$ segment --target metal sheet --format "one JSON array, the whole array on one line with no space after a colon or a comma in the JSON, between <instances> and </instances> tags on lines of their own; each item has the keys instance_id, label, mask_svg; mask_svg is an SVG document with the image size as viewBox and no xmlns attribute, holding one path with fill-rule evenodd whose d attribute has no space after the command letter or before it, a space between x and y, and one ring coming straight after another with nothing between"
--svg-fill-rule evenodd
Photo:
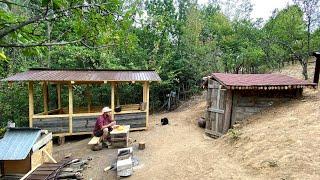
<instances>
[{"instance_id":1,"label":"metal sheet","mask_svg":"<svg viewBox=\"0 0 320 180\"><path fill-rule=\"evenodd\" d=\"M8 129L4 136L0 141L0 160L22 160L26 158L32 148L32 147L39 137L40 137L41 133L41 129L37 128L12 128Z\"/></svg>"},{"instance_id":2,"label":"metal sheet","mask_svg":"<svg viewBox=\"0 0 320 180\"><path fill-rule=\"evenodd\" d=\"M46 70L40 69L31 69L31 70L17 74L2 80L3 81L69 81L92 82L116 81L162 81L158 74L154 71L148 70L56 70L44 69Z\"/></svg>"},{"instance_id":3,"label":"metal sheet","mask_svg":"<svg viewBox=\"0 0 320 180\"><path fill-rule=\"evenodd\" d=\"M292 86L292 88L300 88L295 86L316 86L316 84L308 82L308 81L297 79L289 76L278 74L238 74L216 73L212 73L211 78L219 82L225 86L233 88L241 87L245 89L247 87L259 87L280 86Z\"/></svg>"}]
</instances>

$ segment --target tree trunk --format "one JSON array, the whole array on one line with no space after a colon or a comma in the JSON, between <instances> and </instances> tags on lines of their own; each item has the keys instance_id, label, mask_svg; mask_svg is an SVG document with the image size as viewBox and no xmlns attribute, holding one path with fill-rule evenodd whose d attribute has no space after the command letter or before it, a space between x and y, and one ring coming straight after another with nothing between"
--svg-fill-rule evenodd
<instances>
[{"instance_id":1,"label":"tree trunk","mask_svg":"<svg viewBox=\"0 0 320 180\"><path fill-rule=\"evenodd\" d=\"M308 79L307 66L308 62L307 64L308 58L306 58L302 60L302 67L303 69L302 73L306 81Z\"/></svg>"}]
</instances>

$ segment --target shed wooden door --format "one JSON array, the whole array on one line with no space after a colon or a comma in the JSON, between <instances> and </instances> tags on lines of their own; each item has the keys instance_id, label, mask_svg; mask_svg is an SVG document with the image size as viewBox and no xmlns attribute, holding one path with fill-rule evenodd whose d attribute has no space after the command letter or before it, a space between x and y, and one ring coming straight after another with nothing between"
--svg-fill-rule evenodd
<instances>
[{"instance_id":1,"label":"shed wooden door","mask_svg":"<svg viewBox=\"0 0 320 180\"><path fill-rule=\"evenodd\" d=\"M232 94L231 90L226 90L228 89L223 88L223 86L216 81L209 79L211 80L208 80L207 103L206 122L206 128L205 132L210 135L214 137L219 137L223 134L227 132L230 127L231 116L232 98Z\"/></svg>"}]
</instances>

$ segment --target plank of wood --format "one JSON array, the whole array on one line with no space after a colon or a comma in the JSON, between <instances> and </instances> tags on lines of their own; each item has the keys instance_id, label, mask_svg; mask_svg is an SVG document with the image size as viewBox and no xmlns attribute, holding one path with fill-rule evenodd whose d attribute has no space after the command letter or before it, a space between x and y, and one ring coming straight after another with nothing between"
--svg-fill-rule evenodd
<instances>
[{"instance_id":1,"label":"plank of wood","mask_svg":"<svg viewBox=\"0 0 320 180\"><path fill-rule=\"evenodd\" d=\"M19 180L24 180L33 172L39 167L42 165L40 164L39 164L36 166L26 174Z\"/></svg>"},{"instance_id":2,"label":"plank of wood","mask_svg":"<svg viewBox=\"0 0 320 180\"><path fill-rule=\"evenodd\" d=\"M230 128L231 122L232 105L232 91L230 90L227 91L226 100L226 105L224 120L222 132L223 134L227 133L228 129Z\"/></svg>"},{"instance_id":3,"label":"plank of wood","mask_svg":"<svg viewBox=\"0 0 320 180\"><path fill-rule=\"evenodd\" d=\"M45 150L43 150L43 152L53 163L57 163L57 161Z\"/></svg>"},{"instance_id":4,"label":"plank of wood","mask_svg":"<svg viewBox=\"0 0 320 180\"><path fill-rule=\"evenodd\" d=\"M224 114L225 111L221 109L212 108L208 108L208 111L221 114Z\"/></svg>"},{"instance_id":5,"label":"plank of wood","mask_svg":"<svg viewBox=\"0 0 320 180\"><path fill-rule=\"evenodd\" d=\"M92 137L93 138L89 141L88 145L95 145L100 143L101 139L100 137L94 137L96 136Z\"/></svg>"},{"instance_id":6,"label":"plank of wood","mask_svg":"<svg viewBox=\"0 0 320 180\"><path fill-rule=\"evenodd\" d=\"M40 139L33 145L32 150L34 152L36 152L38 150L50 141L52 140L52 133L48 133L48 134L42 136L41 139Z\"/></svg>"},{"instance_id":7,"label":"plank of wood","mask_svg":"<svg viewBox=\"0 0 320 180\"><path fill-rule=\"evenodd\" d=\"M221 91L220 93L221 86L220 84L217 92L218 93L217 96L217 102L216 107L219 108L220 106L220 95ZM217 132L219 132L218 125L219 125L219 121L218 117L219 119L219 115L217 112L216 115L215 130Z\"/></svg>"},{"instance_id":8,"label":"plank of wood","mask_svg":"<svg viewBox=\"0 0 320 180\"><path fill-rule=\"evenodd\" d=\"M208 131L206 128L205 133L212 135L216 137L221 137L223 134L220 133L215 131L209 130Z\"/></svg>"}]
</instances>

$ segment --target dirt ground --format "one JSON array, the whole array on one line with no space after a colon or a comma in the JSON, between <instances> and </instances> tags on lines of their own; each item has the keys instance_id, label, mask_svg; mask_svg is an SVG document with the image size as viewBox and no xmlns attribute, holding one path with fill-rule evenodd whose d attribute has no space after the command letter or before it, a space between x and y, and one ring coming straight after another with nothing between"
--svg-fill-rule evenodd
<instances>
[{"instance_id":1,"label":"dirt ground","mask_svg":"<svg viewBox=\"0 0 320 180\"><path fill-rule=\"evenodd\" d=\"M139 160L139 166L135 167L133 175L126 179L235 179L320 179L320 124L320 90L305 90L303 98L290 101L271 108L250 118L241 124L231 133L216 140L204 136L204 130L198 127L196 121L204 113L205 105L204 96L198 96L185 103L178 109L172 112L157 114L150 117L149 127L147 131L130 132L130 136L133 140L134 154ZM116 155L116 149L106 149L96 152L91 151L87 145L89 138L74 141L70 141L64 145L54 147L54 157L58 159L71 152L74 157L92 157L93 159L90 163L90 168L85 171L85 179L116 179L116 174L112 171L108 173L103 172L103 168L115 161ZM140 140L146 142L146 150L137 150L137 144ZM168 117L170 124L165 126L160 125L161 117Z\"/></svg>"}]
</instances>

